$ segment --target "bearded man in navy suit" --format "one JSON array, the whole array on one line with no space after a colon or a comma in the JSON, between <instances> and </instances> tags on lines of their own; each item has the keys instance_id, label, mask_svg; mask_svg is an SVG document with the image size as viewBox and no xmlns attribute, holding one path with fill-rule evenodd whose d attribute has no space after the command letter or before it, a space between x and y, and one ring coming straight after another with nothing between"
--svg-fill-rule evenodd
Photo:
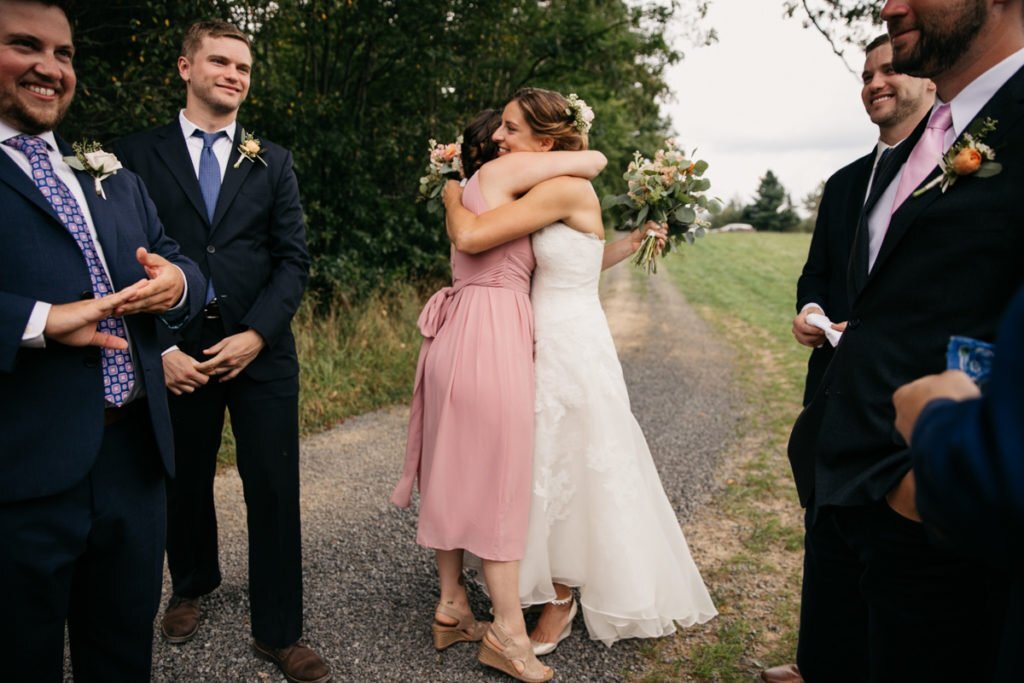
<instances>
[{"instance_id":1,"label":"bearded man in navy suit","mask_svg":"<svg viewBox=\"0 0 1024 683\"><path fill-rule=\"evenodd\" d=\"M201 309L206 280L164 232L140 178L125 170L98 180L64 162L73 149L53 133L73 99L76 83L72 31L61 2L43 0L0 0L0 296L0 573L5 594L0 636L5 651L4 676L8 680L62 681L65 623L69 634L75 681L149 681L153 624L159 600L165 532L164 478L173 472L172 439L157 330L183 324Z\"/></svg>"}]
</instances>

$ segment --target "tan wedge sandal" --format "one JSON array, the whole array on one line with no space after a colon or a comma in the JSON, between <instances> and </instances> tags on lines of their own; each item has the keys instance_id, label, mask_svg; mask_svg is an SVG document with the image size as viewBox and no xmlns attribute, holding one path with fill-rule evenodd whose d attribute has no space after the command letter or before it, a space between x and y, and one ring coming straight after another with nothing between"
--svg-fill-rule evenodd
<instances>
[{"instance_id":1,"label":"tan wedge sandal","mask_svg":"<svg viewBox=\"0 0 1024 683\"><path fill-rule=\"evenodd\" d=\"M518 645L498 624L491 624L490 629L490 635L500 645L496 648L486 636L481 642L478 660L483 664L503 672L515 679L527 683L543 683L551 680L554 674L552 669L540 663L534 654L530 645ZM518 671L515 665L516 661L523 666L523 672Z\"/></svg>"},{"instance_id":2,"label":"tan wedge sandal","mask_svg":"<svg viewBox=\"0 0 1024 683\"><path fill-rule=\"evenodd\" d=\"M486 621L477 621L471 611L461 612L446 604L439 603L436 611L458 622L452 626L440 623L435 620L432 626L432 630L434 647L438 650L443 650L458 642L473 642L480 641L484 636L490 623Z\"/></svg>"}]
</instances>

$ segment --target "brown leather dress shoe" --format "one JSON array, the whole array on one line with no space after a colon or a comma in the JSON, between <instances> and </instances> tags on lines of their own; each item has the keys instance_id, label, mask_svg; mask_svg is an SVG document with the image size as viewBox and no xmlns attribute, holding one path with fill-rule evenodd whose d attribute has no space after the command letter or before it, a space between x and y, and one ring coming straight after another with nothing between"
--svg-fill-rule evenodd
<instances>
[{"instance_id":1,"label":"brown leather dress shoe","mask_svg":"<svg viewBox=\"0 0 1024 683\"><path fill-rule=\"evenodd\" d=\"M285 648L274 648L254 640L253 647L257 654L277 665L288 681L292 683L325 683L331 679L330 669L321 657L309 647L297 642Z\"/></svg>"},{"instance_id":2,"label":"brown leather dress shoe","mask_svg":"<svg viewBox=\"0 0 1024 683\"><path fill-rule=\"evenodd\" d=\"M200 618L199 598L185 598L178 596L171 596L161 622L161 632L167 641L174 644L184 643L192 638L198 630Z\"/></svg>"},{"instance_id":3,"label":"brown leather dress shoe","mask_svg":"<svg viewBox=\"0 0 1024 683\"><path fill-rule=\"evenodd\" d=\"M805 683L796 664L788 664L770 668L761 672L761 680L765 683Z\"/></svg>"}]
</instances>

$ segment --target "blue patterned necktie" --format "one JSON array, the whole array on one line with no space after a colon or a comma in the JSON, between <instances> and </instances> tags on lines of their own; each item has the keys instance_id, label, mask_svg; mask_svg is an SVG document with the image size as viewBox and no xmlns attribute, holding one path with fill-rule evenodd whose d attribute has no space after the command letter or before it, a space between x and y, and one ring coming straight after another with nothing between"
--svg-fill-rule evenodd
<instances>
[{"instance_id":1,"label":"blue patterned necktie","mask_svg":"<svg viewBox=\"0 0 1024 683\"><path fill-rule=\"evenodd\" d=\"M47 143L37 136L19 135L7 140L3 143L25 154L31 166L31 178L75 240L84 257L90 276L94 296L103 297L114 291L109 277L100 260L80 206L69 189L57 176L51 163ZM105 401L116 406L123 405L135 381L133 363L128 350L101 349ZM96 324L99 331L127 340L125 325L121 318L109 317Z\"/></svg>"},{"instance_id":2,"label":"blue patterned necktie","mask_svg":"<svg viewBox=\"0 0 1024 683\"><path fill-rule=\"evenodd\" d=\"M198 179L201 191L207 211L208 220L212 223L221 185L221 175L219 163L213 151L213 144L222 137L227 137L225 130L210 134L197 128L191 136L203 139L203 147L200 157L198 172ZM207 304L215 298L215 292L211 276L208 281L206 299Z\"/></svg>"}]
</instances>

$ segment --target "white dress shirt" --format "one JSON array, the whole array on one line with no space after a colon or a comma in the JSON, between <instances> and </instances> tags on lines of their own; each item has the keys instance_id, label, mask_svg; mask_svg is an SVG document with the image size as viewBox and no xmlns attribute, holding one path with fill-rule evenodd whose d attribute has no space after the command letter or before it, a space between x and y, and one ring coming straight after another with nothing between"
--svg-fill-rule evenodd
<instances>
[{"instance_id":1,"label":"white dress shirt","mask_svg":"<svg viewBox=\"0 0 1024 683\"><path fill-rule=\"evenodd\" d=\"M944 143L943 152L944 154L997 91L1019 70L1024 66L1024 49L1020 49L992 67L969 84L949 102L952 115L952 127L947 133ZM873 267L886 233L900 179L905 168L904 164L874 206L869 216L869 272ZM937 97L932 112L943 104Z\"/></svg>"},{"instance_id":2,"label":"white dress shirt","mask_svg":"<svg viewBox=\"0 0 1024 683\"><path fill-rule=\"evenodd\" d=\"M203 147L203 139L192 135L197 130L204 130L186 118L184 110L179 112L179 121L197 179L198 180L200 159ZM226 137L222 136L215 141L212 148L214 154L218 161L222 180L225 174L233 145L234 136L237 122L233 121L222 129L211 131L202 131L207 133L226 132Z\"/></svg>"}]
</instances>

